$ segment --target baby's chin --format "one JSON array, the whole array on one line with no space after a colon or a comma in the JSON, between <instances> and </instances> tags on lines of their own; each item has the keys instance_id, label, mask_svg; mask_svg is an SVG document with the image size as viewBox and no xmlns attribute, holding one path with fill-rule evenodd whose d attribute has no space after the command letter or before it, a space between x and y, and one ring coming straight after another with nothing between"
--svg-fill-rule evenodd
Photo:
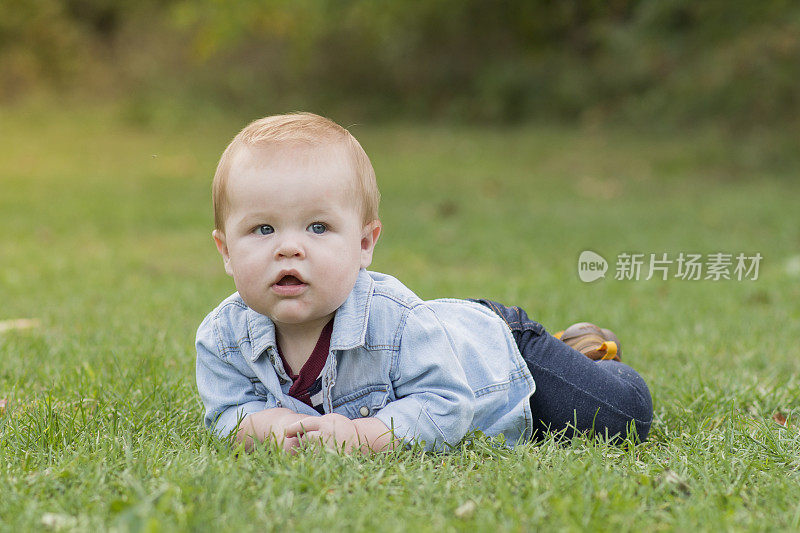
<instances>
[{"instance_id":1,"label":"baby's chin","mask_svg":"<svg viewBox=\"0 0 800 533\"><path fill-rule=\"evenodd\" d=\"M305 324L314 324L319 321L325 319L326 321L331 318L336 309L329 312L316 310L315 312L311 312L307 309L303 309L301 305L296 308L286 308L292 306L279 306L279 308L274 308L264 314L276 324L291 326L301 326Z\"/></svg>"}]
</instances>

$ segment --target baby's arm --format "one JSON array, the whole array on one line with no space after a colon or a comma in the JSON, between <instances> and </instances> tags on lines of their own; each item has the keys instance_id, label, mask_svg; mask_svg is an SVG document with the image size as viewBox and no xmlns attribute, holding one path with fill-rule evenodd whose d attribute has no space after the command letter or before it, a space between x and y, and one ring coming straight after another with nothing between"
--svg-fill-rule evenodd
<instances>
[{"instance_id":1,"label":"baby's arm","mask_svg":"<svg viewBox=\"0 0 800 533\"><path fill-rule=\"evenodd\" d=\"M297 436L287 436L286 427L300 420L319 417L308 417L308 415L299 414L287 408L271 408L247 415L239 425L235 437L237 443L244 443L246 451L250 452L261 442L272 440L276 441L284 450L289 451L300 444Z\"/></svg>"},{"instance_id":2,"label":"baby's arm","mask_svg":"<svg viewBox=\"0 0 800 533\"><path fill-rule=\"evenodd\" d=\"M368 451L377 452L392 450L400 446L403 442L396 438L391 430L380 419L373 417L353 420L356 430L361 438L362 442L366 443L368 447Z\"/></svg>"}]
</instances>

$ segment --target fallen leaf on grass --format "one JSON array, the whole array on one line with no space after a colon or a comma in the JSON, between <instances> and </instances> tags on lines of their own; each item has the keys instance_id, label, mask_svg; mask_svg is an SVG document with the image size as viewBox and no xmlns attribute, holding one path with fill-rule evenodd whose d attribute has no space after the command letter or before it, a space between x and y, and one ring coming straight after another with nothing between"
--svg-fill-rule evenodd
<instances>
[{"instance_id":1,"label":"fallen leaf on grass","mask_svg":"<svg viewBox=\"0 0 800 533\"><path fill-rule=\"evenodd\" d=\"M76 518L69 515L53 513L45 513L41 518L40 522L42 526L49 529L58 530L74 527L76 524Z\"/></svg>"},{"instance_id":2,"label":"fallen leaf on grass","mask_svg":"<svg viewBox=\"0 0 800 533\"><path fill-rule=\"evenodd\" d=\"M778 424L782 426L787 426L787 420L784 414L779 411L777 411L772 415L772 419Z\"/></svg>"},{"instance_id":3,"label":"fallen leaf on grass","mask_svg":"<svg viewBox=\"0 0 800 533\"><path fill-rule=\"evenodd\" d=\"M473 500L468 500L456 509L455 509L454 513L457 518L464 519L470 518L473 514L476 508L476 504Z\"/></svg>"},{"instance_id":4,"label":"fallen leaf on grass","mask_svg":"<svg viewBox=\"0 0 800 533\"><path fill-rule=\"evenodd\" d=\"M10 320L0 321L0 333L11 330L15 330L39 327L40 323L38 319L23 319L14 319Z\"/></svg>"},{"instance_id":5,"label":"fallen leaf on grass","mask_svg":"<svg viewBox=\"0 0 800 533\"><path fill-rule=\"evenodd\" d=\"M679 492L688 495L692 492L688 484L679 477L678 474L670 469L666 469L660 477L660 482L667 485L675 492Z\"/></svg>"}]
</instances>

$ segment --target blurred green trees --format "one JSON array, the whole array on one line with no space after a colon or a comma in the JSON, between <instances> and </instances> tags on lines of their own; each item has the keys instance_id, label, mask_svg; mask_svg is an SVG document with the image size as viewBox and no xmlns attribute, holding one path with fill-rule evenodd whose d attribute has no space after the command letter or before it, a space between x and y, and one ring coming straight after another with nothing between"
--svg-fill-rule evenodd
<instances>
[{"instance_id":1,"label":"blurred green trees","mask_svg":"<svg viewBox=\"0 0 800 533\"><path fill-rule=\"evenodd\" d=\"M10 100L36 88L115 95L181 94L239 108L282 110L301 107L380 116L396 115L504 122L543 118L595 121L626 119L685 124L712 119L740 127L797 122L800 109L800 4L787 0L735 1L650 0L568 1L407 0L390 2L359 0L238 0L4 0L0 28L0 98Z\"/></svg>"}]
</instances>

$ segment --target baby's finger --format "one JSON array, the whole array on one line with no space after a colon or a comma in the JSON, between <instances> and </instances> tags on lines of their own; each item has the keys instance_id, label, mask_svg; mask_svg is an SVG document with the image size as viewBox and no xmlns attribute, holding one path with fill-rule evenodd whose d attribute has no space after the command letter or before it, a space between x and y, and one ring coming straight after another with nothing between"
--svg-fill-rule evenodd
<instances>
[{"instance_id":1,"label":"baby's finger","mask_svg":"<svg viewBox=\"0 0 800 533\"><path fill-rule=\"evenodd\" d=\"M283 450L290 453L290 454L295 455L300 445L299 438L297 437L285 437L282 444L283 446Z\"/></svg>"},{"instance_id":2,"label":"baby's finger","mask_svg":"<svg viewBox=\"0 0 800 533\"><path fill-rule=\"evenodd\" d=\"M319 431L315 430L313 431L308 431L303 434L299 436L299 441L301 446L304 446L320 444L325 445L323 434Z\"/></svg>"},{"instance_id":3,"label":"baby's finger","mask_svg":"<svg viewBox=\"0 0 800 533\"><path fill-rule=\"evenodd\" d=\"M307 417L286 426L284 433L287 436L298 436L311 431L319 430L319 417Z\"/></svg>"}]
</instances>

